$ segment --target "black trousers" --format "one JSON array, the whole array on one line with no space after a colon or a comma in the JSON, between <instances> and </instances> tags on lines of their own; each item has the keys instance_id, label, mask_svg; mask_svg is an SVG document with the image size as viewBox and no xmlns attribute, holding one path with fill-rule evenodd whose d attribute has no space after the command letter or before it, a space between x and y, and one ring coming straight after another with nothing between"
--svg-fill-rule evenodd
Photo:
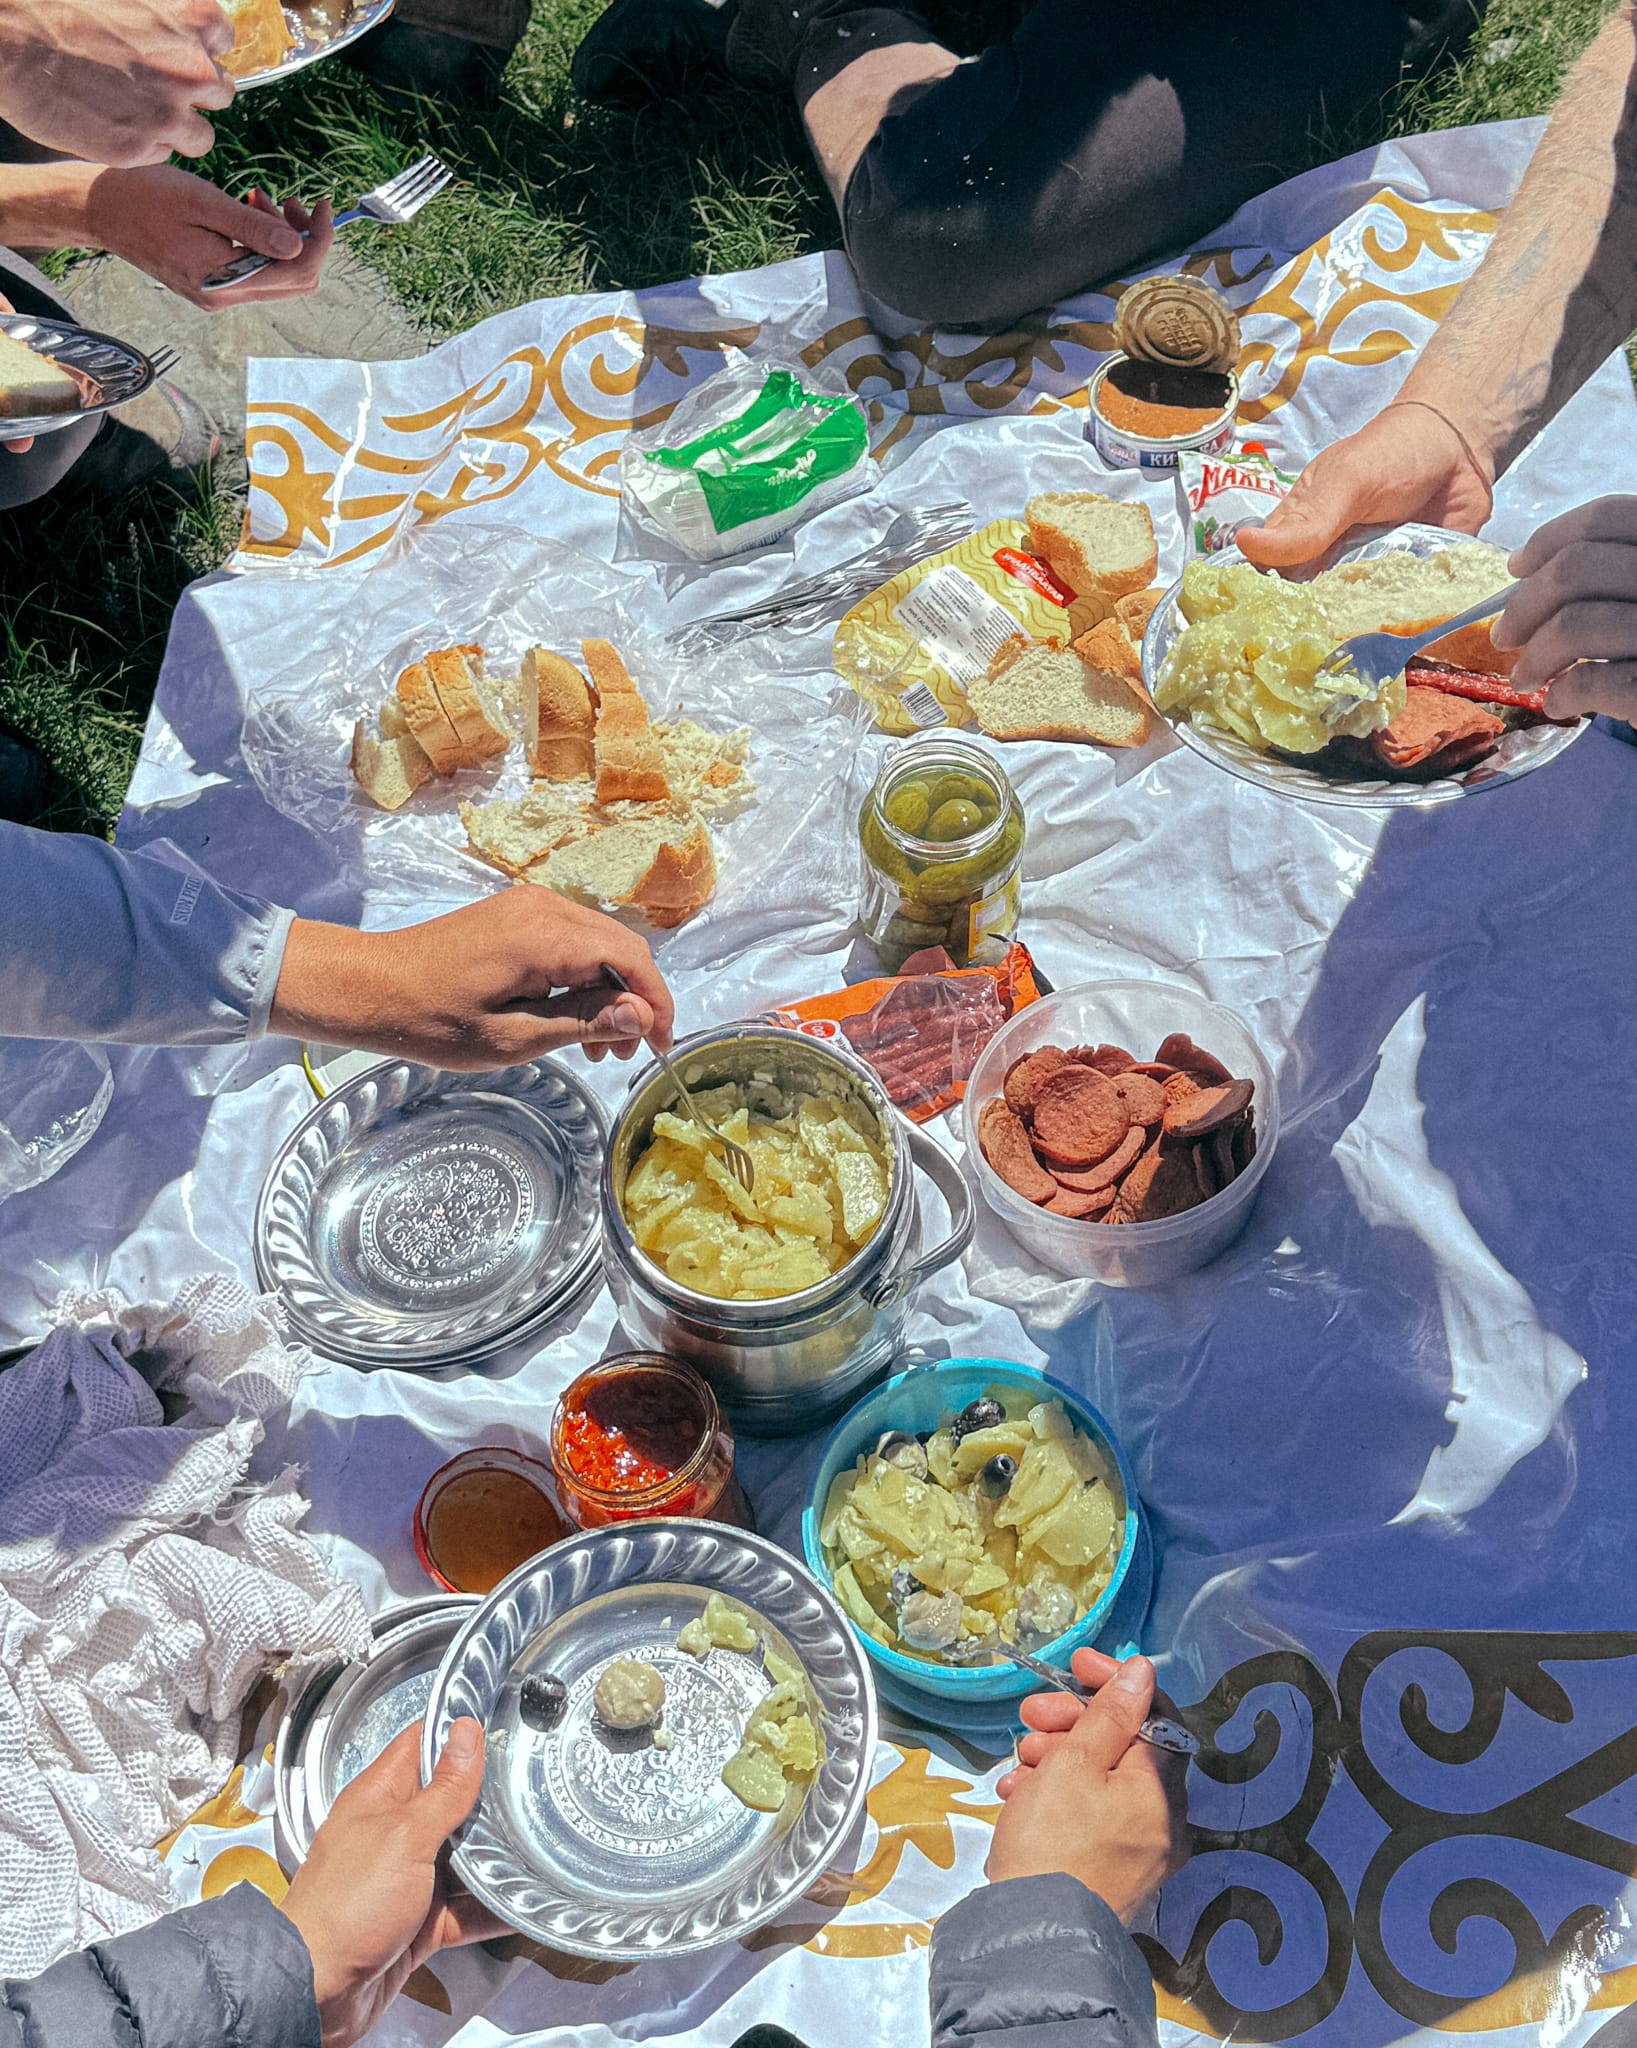
<instances>
[{"instance_id":1,"label":"black trousers","mask_svg":"<svg viewBox=\"0 0 1637 2048\"><path fill-rule=\"evenodd\" d=\"M1191 242L1249 199L1319 158L1351 147L1355 125L1376 120L1384 94L1471 32L1481 0L1069 0L1036 0L1015 34L931 85L903 91L861 156L843 196L845 247L866 289L893 308L931 323L992 329ZM849 55L890 41L929 41L924 24L911 19L894 35L892 9L821 0L803 43L799 78L832 77Z\"/></svg>"},{"instance_id":2,"label":"black trousers","mask_svg":"<svg viewBox=\"0 0 1637 2048\"><path fill-rule=\"evenodd\" d=\"M38 437L25 455L15 455L0 449L0 510L9 510L29 504L52 490L88 447L100 429L106 415L96 415ZM0 292L18 312L73 319L72 313L41 273L13 252L0 249Z\"/></svg>"}]
</instances>

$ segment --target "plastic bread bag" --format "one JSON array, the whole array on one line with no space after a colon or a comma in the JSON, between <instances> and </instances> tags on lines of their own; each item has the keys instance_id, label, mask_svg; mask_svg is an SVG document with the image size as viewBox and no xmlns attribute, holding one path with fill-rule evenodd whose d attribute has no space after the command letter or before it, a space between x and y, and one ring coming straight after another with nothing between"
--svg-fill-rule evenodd
<instances>
[{"instance_id":1,"label":"plastic bread bag","mask_svg":"<svg viewBox=\"0 0 1637 2048\"><path fill-rule=\"evenodd\" d=\"M964 686L982 676L1000 649L1017 634L1064 644L1114 614L1114 600L1101 590L1079 595L1028 549L1025 522L1004 518L988 524L958 543L899 573L849 610L836 629L833 648L834 671L866 701L883 731L901 736L941 724L964 725L971 718Z\"/></svg>"},{"instance_id":2,"label":"plastic bread bag","mask_svg":"<svg viewBox=\"0 0 1637 2048\"><path fill-rule=\"evenodd\" d=\"M925 1122L959 1102L980 1055L994 1033L1019 1010L1039 997L1028 949L1015 941L998 964L959 969L942 949L929 949L906 960L902 974L857 983L832 993L787 1004L765 1014L767 1021L823 1039L840 1037L879 1077L896 1107L915 1123Z\"/></svg>"},{"instance_id":3,"label":"plastic bread bag","mask_svg":"<svg viewBox=\"0 0 1637 2048\"><path fill-rule=\"evenodd\" d=\"M1263 522L1293 488L1297 475L1277 468L1260 443L1248 443L1212 456L1185 450L1178 458L1178 488L1183 497L1182 518L1187 535L1190 560L1231 547L1242 527Z\"/></svg>"},{"instance_id":4,"label":"plastic bread bag","mask_svg":"<svg viewBox=\"0 0 1637 2048\"><path fill-rule=\"evenodd\" d=\"M866 422L862 407L852 395L815 390L791 364L736 356L688 393L660 424L628 435L620 455L619 475L624 554L671 552L692 563L711 563L774 543L801 521L867 489L871 481Z\"/></svg>"},{"instance_id":5,"label":"plastic bread bag","mask_svg":"<svg viewBox=\"0 0 1637 2048\"><path fill-rule=\"evenodd\" d=\"M673 962L704 945L723 919L744 930L774 929L781 892L851 911L856 893L857 842L828 830L835 783L850 774L862 720L843 699L768 677L736 655L680 663L643 618L653 587L557 545L503 528L449 525L425 536L412 557L371 569L366 577L302 576L299 608L282 578L239 579L203 593L202 602L232 660L245 706L239 750L263 798L322 842L325 860L373 929L419 919L505 886L515 873L580 900L581 851L609 826L647 818L664 827L689 872L714 867L714 884L702 906L677 925L612 895L607 907L664 943ZM584 671L586 640L606 640L618 654L647 712L641 741L660 743L669 792L664 803L597 803L592 781L534 779L520 681L526 655L537 647ZM355 726L389 738L382 708L402 699L397 680L434 651L481 650L483 692L505 729L506 745L490 758L427 776L391 811L374 802L352 767ZM672 749L697 756L683 785ZM710 852L697 852L696 819Z\"/></svg>"}]
</instances>

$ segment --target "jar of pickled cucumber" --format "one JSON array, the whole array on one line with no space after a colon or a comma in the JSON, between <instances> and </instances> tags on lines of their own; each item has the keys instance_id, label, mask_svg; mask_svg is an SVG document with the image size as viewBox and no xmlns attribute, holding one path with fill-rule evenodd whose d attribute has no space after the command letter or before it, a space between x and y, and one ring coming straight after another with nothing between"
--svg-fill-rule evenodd
<instances>
[{"instance_id":1,"label":"jar of pickled cucumber","mask_svg":"<svg viewBox=\"0 0 1637 2048\"><path fill-rule=\"evenodd\" d=\"M883 763L858 821L863 857L862 922L887 972L896 974L909 956L926 947L943 946L958 967L998 963L1015 931L1020 915L1020 867L1025 834L1024 811L1006 775L982 748L954 736L927 733L905 742Z\"/></svg>"}]
</instances>

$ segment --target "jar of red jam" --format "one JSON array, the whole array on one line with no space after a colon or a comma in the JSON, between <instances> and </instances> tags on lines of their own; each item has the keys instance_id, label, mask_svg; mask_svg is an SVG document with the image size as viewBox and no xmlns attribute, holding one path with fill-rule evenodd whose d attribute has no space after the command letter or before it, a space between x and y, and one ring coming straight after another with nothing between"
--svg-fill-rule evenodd
<instances>
[{"instance_id":1,"label":"jar of red jam","mask_svg":"<svg viewBox=\"0 0 1637 2048\"><path fill-rule=\"evenodd\" d=\"M629 1519L664 1516L714 1519L754 1529L754 1517L733 1472L734 1444L709 1385L687 1365L656 1354L638 1352L609 1358L581 1374L561 1396L551 1427L551 1459L563 1507L582 1529Z\"/></svg>"}]
</instances>

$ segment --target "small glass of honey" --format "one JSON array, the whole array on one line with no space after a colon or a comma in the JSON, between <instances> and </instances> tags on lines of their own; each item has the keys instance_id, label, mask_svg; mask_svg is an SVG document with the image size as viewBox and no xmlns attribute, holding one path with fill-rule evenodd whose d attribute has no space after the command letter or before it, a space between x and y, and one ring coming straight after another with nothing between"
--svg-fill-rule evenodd
<instances>
[{"instance_id":1,"label":"small glass of honey","mask_svg":"<svg viewBox=\"0 0 1637 2048\"><path fill-rule=\"evenodd\" d=\"M435 1471L422 1493L414 1517L414 1545L419 1562L433 1580L450 1592L485 1595L521 1564L572 1532L557 1503L550 1470L538 1461L500 1446L480 1446L457 1456Z\"/></svg>"}]
</instances>

